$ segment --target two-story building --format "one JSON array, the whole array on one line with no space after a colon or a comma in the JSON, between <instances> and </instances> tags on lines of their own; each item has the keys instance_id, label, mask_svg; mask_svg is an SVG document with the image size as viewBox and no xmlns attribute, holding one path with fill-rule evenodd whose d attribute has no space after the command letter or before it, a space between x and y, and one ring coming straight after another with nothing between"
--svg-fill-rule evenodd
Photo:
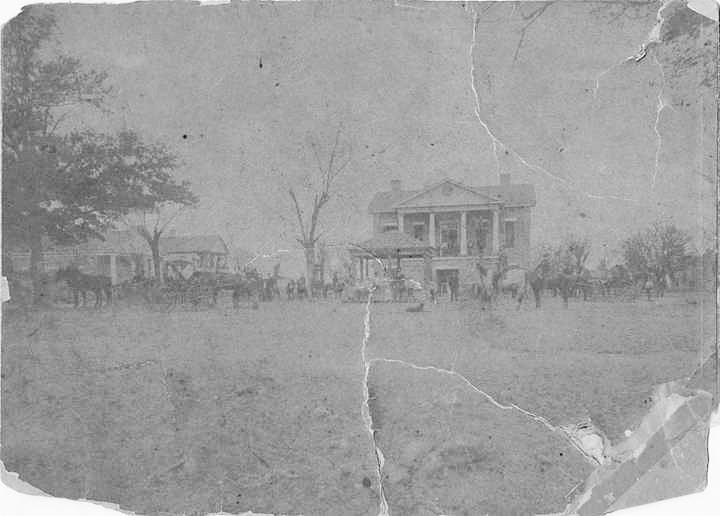
<instances>
[{"instance_id":1,"label":"two-story building","mask_svg":"<svg viewBox=\"0 0 720 516\"><path fill-rule=\"evenodd\" d=\"M475 279L478 263L490 266L496 264L501 250L510 264L527 267L530 261L531 210L536 204L534 187L530 184L512 184L508 174L502 174L500 184L478 187L473 187L448 179L419 190L404 190L399 180L391 181L391 190L377 193L370 203L369 208L373 223L373 237L369 240L352 247L351 253L355 262L355 274L358 279L371 278L381 273L380 269L390 270L399 268L404 276L419 280L431 280L442 285L456 275L461 285L466 285Z\"/></svg>"}]
</instances>

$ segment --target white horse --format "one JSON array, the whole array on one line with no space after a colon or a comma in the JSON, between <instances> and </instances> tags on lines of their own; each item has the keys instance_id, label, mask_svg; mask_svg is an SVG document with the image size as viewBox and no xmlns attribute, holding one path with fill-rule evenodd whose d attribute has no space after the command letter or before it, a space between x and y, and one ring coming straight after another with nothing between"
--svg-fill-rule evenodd
<instances>
[{"instance_id":1,"label":"white horse","mask_svg":"<svg viewBox=\"0 0 720 516\"><path fill-rule=\"evenodd\" d=\"M492 308L492 303L495 296L495 291L493 281L494 277L497 273L494 271L478 265L476 271L475 278L472 284L472 291L473 297L479 300L483 310L486 308Z\"/></svg>"},{"instance_id":2,"label":"white horse","mask_svg":"<svg viewBox=\"0 0 720 516\"><path fill-rule=\"evenodd\" d=\"M528 295L531 288L527 270L522 268L511 268L506 270L497 278L497 289L498 293L506 292L510 292L511 296L518 301L517 307L518 311L523 301Z\"/></svg>"}]
</instances>

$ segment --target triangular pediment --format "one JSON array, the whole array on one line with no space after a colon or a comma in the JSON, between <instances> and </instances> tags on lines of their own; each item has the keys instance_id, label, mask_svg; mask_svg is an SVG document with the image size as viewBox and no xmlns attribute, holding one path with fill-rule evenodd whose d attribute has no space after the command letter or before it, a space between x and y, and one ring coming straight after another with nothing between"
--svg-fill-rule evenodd
<instances>
[{"instance_id":1,"label":"triangular pediment","mask_svg":"<svg viewBox=\"0 0 720 516\"><path fill-rule=\"evenodd\" d=\"M498 204L499 200L487 195L481 193L474 189L456 181L450 180L446 180L431 186L395 204L395 208L423 208L478 205Z\"/></svg>"}]
</instances>

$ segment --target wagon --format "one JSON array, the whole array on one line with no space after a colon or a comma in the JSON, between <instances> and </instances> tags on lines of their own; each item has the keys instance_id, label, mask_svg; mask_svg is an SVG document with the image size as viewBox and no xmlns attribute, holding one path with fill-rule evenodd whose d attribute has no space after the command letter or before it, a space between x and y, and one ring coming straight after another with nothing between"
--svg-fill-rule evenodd
<instances>
[{"instance_id":1,"label":"wagon","mask_svg":"<svg viewBox=\"0 0 720 516\"><path fill-rule=\"evenodd\" d=\"M149 309L155 311L168 311L178 308L188 308L195 309L212 307L216 305L218 294L218 289L215 284L191 281L179 281L175 280L163 285L152 285L148 287L145 294L145 298Z\"/></svg>"}]
</instances>

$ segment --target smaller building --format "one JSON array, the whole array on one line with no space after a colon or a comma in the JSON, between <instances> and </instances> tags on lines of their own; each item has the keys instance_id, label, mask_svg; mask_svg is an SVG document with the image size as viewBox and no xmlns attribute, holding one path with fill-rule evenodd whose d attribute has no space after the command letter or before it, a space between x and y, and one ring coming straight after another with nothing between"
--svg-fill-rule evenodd
<instances>
[{"instance_id":1,"label":"smaller building","mask_svg":"<svg viewBox=\"0 0 720 516\"><path fill-rule=\"evenodd\" d=\"M181 275L187 277L194 272L210 273L229 272L228 255L228 249L223 239L216 235L201 235L199 236L171 236L160 239L160 251L162 262L162 273L167 277L174 277Z\"/></svg>"},{"instance_id":2,"label":"smaller building","mask_svg":"<svg viewBox=\"0 0 720 516\"><path fill-rule=\"evenodd\" d=\"M137 276L152 277L154 269L149 245L135 230L109 231L103 239L90 239L86 242L68 246L58 246L46 238L43 247L43 259L40 265L40 270L46 273L52 273L64 267L74 266L87 274L103 275L111 278L113 284L120 284ZM222 238L214 235L202 236L173 236L160 239L161 267L162 273L171 276L190 271L219 272L227 270L227 260L228 250ZM24 248L17 248L5 253L6 263L10 265L10 272L20 273L30 271L30 251Z\"/></svg>"},{"instance_id":3,"label":"smaller building","mask_svg":"<svg viewBox=\"0 0 720 516\"><path fill-rule=\"evenodd\" d=\"M104 239L92 239L76 245L62 246L53 243L48 239L43 240L43 259L39 265L42 272L51 273L68 266L75 266L85 273L103 275L111 278L114 285L131 279L137 274L151 275L152 261L150 250L145 240L134 231L125 231L111 231L106 234ZM30 250L20 246L5 253L10 266L10 272L27 272L30 268Z\"/></svg>"},{"instance_id":4,"label":"smaller building","mask_svg":"<svg viewBox=\"0 0 720 516\"><path fill-rule=\"evenodd\" d=\"M701 255L697 254L687 256L685 267L677 273L675 278L677 285L672 285L682 289L702 290L715 291L717 283L717 255L715 251L709 250Z\"/></svg>"}]
</instances>

